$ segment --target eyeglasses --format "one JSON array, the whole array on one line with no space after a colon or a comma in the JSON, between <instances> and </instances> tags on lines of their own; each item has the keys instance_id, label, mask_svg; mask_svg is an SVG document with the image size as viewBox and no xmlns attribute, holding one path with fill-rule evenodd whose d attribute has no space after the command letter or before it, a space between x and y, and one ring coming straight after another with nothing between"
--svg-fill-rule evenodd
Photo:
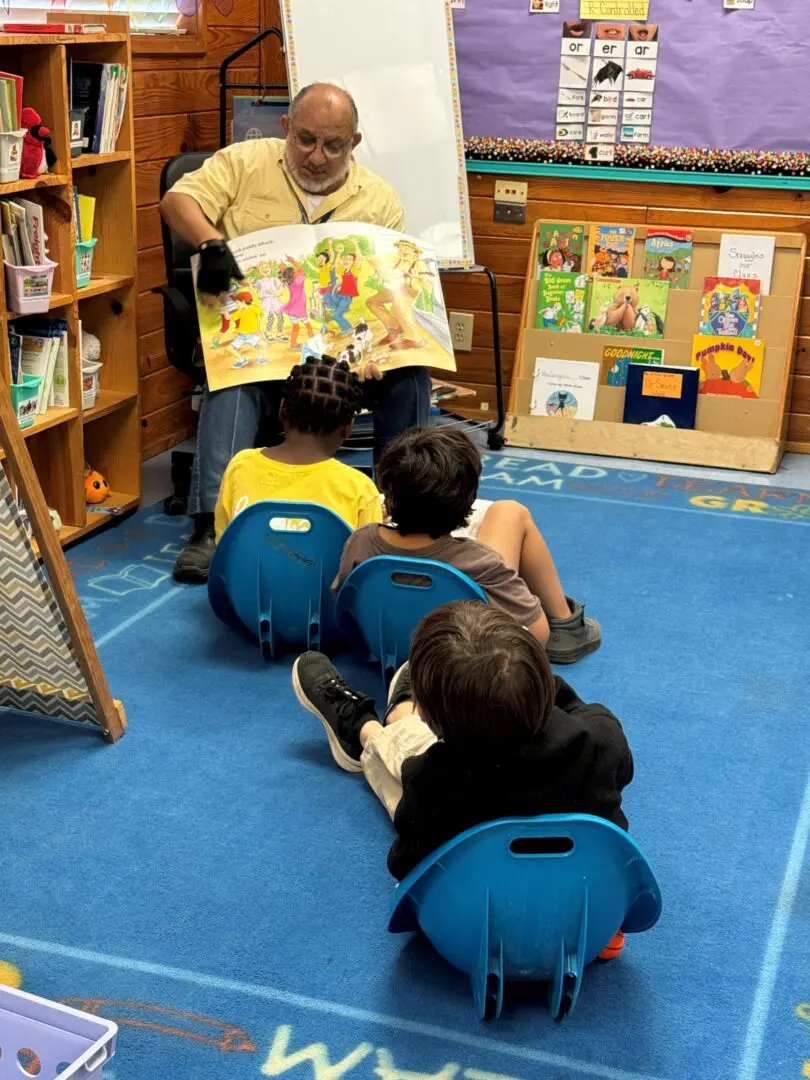
<instances>
[{"instance_id":1,"label":"eyeglasses","mask_svg":"<svg viewBox=\"0 0 810 1080\"><path fill-rule=\"evenodd\" d=\"M318 146L327 158L336 159L343 157L351 145L351 140L336 139L322 140L308 132L291 131L291 133L298 147L306 153L312 153Z\"/></svg>"}]
</instances>

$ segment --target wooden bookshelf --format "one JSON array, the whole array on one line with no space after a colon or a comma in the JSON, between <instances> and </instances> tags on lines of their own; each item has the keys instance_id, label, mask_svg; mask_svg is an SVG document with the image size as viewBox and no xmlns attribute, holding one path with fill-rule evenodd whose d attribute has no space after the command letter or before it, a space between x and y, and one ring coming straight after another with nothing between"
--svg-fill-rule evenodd
<instances>
[{"instance_id":1,"label":"wooden bookshelf","mask_svg":"<svg viewBox=\"0 0 810 1080\"><path fill-rule=\"evenodd\" d=\"M50 408L23 432L48 505L57 510L64 524L59 536L63 546L118 518L116 514L92 512L85 506L83 480L85 463L105 475L113 493L103 506L128 510L141 504L141 452L136 315L135 193L131 47L127 16L104 14L108 33L96 35L0 35L0 69L24 76L24 103L37 109L50 130L57 161L50 174L0 185L0 198L19 193L42 204L49 241L49 257L57 263L48 315L68 321L70 408ZM69 59L128 65L130 77L122 126L114 152L70 157L68 63ZM96 199L94 233L96 237L91 280L86 288L77 289L75 267L75 227L71 187ZM94 408L83 411L78 324L101 339L100 387ZM0 277L0 393L8 394L11 371L7 327L16 314L7 309L4 274ZM95 22L99 16L70 13L71 22Z\"/></svg>"}]
</instances>

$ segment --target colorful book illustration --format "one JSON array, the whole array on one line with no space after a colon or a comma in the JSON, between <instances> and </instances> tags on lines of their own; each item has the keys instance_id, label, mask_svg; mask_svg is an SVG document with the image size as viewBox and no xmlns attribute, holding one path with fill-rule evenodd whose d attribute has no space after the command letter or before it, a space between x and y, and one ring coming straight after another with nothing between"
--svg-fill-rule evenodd
<instances>
[{"instance_id":1,"label":"colorful book illustration","mask_svg":"<svg viewBox=\"0 0 810 1080\"><path fill-rule=\"evenodd\" d=\"M587 275L561 271L547 270L541 274L538 282L536 328L573 333L583 333L587 303L588 279Z\"/></svg>"},{"instance_id":2,"label":"colorful book illustration","mask_svg":"<svg viewBox=\"0 0 810 1080\"><path fill-rule=\"evenodd\" d=\"M694 429L698 389L698 371L687 368L633 364L628 367L623 419L625 423L683 429Z\"/></svg>"},{"instance_id":3,"label":"colorful book illustration","mask_svg":"<svg viewBox=\"0 0 810 1080\"><path fill-rule=\"evenodd\" d=\"M245 276L243 281L232 285L227 303L219 310L197 302L208 386L212 391L241 384L287 378L292 366L311 356L332 355L354 367L372 360L384 372L415 365L452 371L456 370L448 321L434 252L421 240L384 228L355 222L333 222L320 224L273 227L230 240L229 246ZM195 281L199 258L191 259Z\"/></svg>"},{"instance_id":4,"label":"colorful book illustration","mask_svg":"<svg viewBox=\"0 0 810 1080\"><path fill-rule=\"evenodd\" d=\"M693 340L692 364L700 370L700 394L734 396L748 398L760 398L765 346L763 341L758 339L720 337L696 334Z\"/></svg>"},{"instance_id":5,"label":"colorful book illustration","mask_svg":"<svg viewBox=\"0 0 810 1080\"><path fill-rule=\"evenodd\" d=\"M775 248L775 237L771 235L743 234L722 234L721 239L719 256L718 277L760 280L762 295L769 295Z\"/></svg>"},{"instance_id":6,"label":"colorful book illustration","mask_svg":"<svg viewBox=\"0 0 810 1080\"><path fill-rule=\"evenodd\" d=\"M588 331L601 334L637 337L662 337L664 332L670 283L630 278L624 279L615 278L594 279L590 288L591 295L588 322Z\"/></svg>"},{"instance_id":7,"label":"colorful book illustration","mask_svg":"<svg viewBox=\"0 0 810 1080\"><path fill-rule=\"evenodd\" d=\"M538 249L538 274L547 270L563 271L581 273L586 233L586 226L579 224L567 225L543 223L539 226Z\"/></svg>"},{"instance_id":8,"label":"colorful book illustration","mask_svg":"<svg viewBox=\"0 0 810 1080\"><path fill-rule=\"evenodd\" d=\"M583 420L593 420L599 377L599 364L553 358L537 357L535 364L530 411L531 415Z\"/></svg>"},{"instance_id":9,"label":"colorful book illustration","mask_svg":"<svg viewBox=\"0 0 810 1080\"><path fill-rule=\"evenodd\" d=\"M601 382L606 385L621 387L625 386L627 381L627 369L630 364L662 365L664 361L664 349L652 348L620 346L604 346L603 351L601 369Z\"/></svg>"},{"instance_id":10,"label":"colorful book illustration","mask_svg":"<svg viewBox=\"0 0 810 1080\"><path fill-rule=\"evenodd\" d=\"M629 278L631 271L635 228L606 225L593 225L591 229L588 271L596 277L610 277Z\"/></svg>"},{"instance_id":11,"label":"colorful book illustration","mask_svg":"<svg viewBox=\"0 0 810 1080\"><path fill-rule=\"evenodd\" d=\"M706 277L704 281L701 314L700 334L739 338L755 338L760 306L760 281L753 279Z\"/></svg>"},{"instance_id":12,"label":"colorful book illustration","mask_svg":"<svg viewBox=\"0 0 810 1080\"><path fill-rule=\"evenodd\" d=\"M685 230L650 229L647 234L643 275L645 279L667 281L672 288L685 289L689 287L693 245L693 234Z\"/></svg>"}]
</instances>

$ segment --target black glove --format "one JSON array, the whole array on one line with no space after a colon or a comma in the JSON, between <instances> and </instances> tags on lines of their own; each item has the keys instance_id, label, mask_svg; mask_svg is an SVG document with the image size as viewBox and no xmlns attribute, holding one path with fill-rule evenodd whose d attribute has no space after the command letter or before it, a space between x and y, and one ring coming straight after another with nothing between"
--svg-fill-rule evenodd
<instances>
[{"instance_id":1,"label":"black glove","mask_svg":"<svg viewBox=\"0 0 810 1080\"><path fill-rule=\"evenodd\" d=\"M240 282L244 277L226 242L222 240L208 240L201 245L198 252L200 259L196 285L199 292L215 296L228 293L232 281Z\"/></svg>"}]
</instances>

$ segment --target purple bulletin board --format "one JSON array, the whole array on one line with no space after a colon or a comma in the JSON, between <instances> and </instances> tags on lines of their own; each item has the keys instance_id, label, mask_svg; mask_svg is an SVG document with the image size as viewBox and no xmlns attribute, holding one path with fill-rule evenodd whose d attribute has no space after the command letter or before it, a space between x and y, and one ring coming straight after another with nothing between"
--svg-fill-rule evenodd
<instances>
[{"instance_id":1,"label":"purple bulletin board","mask_svg":"<svg viewBox=\"0 0 810 1080\"><path fill-rule=\"evenodd\" d=\"M650 0L649 21L661 26L651 142L666 146L783 151L810 151L810 111L807 104L810 75L810 0L757 0L754 11L723 11L723 0ZM466 8L454 10L454 19L464 135L546 140L554 138L562 21L578 19L580 0L561 0L561 14L528 14L529 0L466 0Z\"/></svg>"}]
</instances>

